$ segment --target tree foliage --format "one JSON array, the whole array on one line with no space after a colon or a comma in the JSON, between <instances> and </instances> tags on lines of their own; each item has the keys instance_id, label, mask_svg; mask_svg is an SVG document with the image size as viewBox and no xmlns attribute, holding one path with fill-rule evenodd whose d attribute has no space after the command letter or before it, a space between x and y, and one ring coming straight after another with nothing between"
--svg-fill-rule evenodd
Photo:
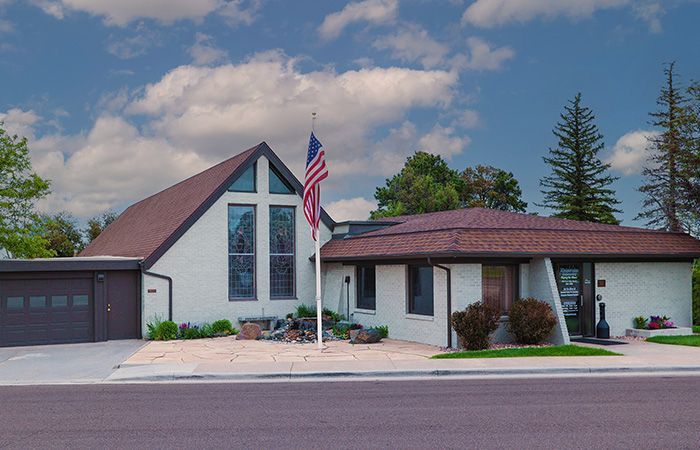
<instances>
[{"instance_id":1,"label":"tree foliage","mask_svg":"<svg viewBox=\"0 0 700 450\"><path fill-rule=\"evenodd\" d=\"M608 174L610 166L599 159L598 154L604 147L603 138L594 122L595 117L591 109L581 104L581 94L578 93L565 109L553 131L558 140L558 147L549 149L549 156L542 158L551 167L552 173L539 181L543 188L544 202L540 205L555 210L555 217L586 221L616 224L620 223L613 214L622 212L614 207L620 203L616 198L614 190L609 187L617 179Z\"/></svg>"},{"instance_id":2,"label":"tree foliage","mask_svg":"<svg viewBox=\"0 0 700 450\"><path fill-rule=\"evenodd\" d=\"M687 96L688 102L684 112L684 121L682 131L682 141L683 149L680 160L680 187L682 194L680 198L681 202L682 216L685 220L686 230L700 238L700 82L693 82L687 90Z\"/></svg>"},{"instance_id":3,"label":"tree foliage","mask_svg":"<svg viewBox=\"0 0 700 450\"><path fill-rule=\"evenodd\" d=\"M467 167L462 173L450 168L440 156L424 152L418 152L407 159L406 164L398 174L386 181L386 186L376 188L375 195L379 208L371 213L372 219L410 214L418 214L455 209L465 207L481 207L513 211L525 211L527 204L521 200L522 192L512 173L490 166Z\"/></svg>"},{"instance_id":4,"label":"tree foliage","mask_svg":"<svg viewBox=\"0 0 700 450\"><path fill-rule=\"evenodd\" d=\"M417 214L454 209L460 207L460 195L463 183L458 172L450 168L440 156L420 151L407 159L406 163L399 173L386 181L386 186L376 188L375 197L378 202L378 209L371 212L371 219L409 214Z\"/></svg>"},{"instance_id":5,"label":"tree foliage","mask_svg":"<svg viewBox=\"0 0 700 450\"><path fill-rule=\"evenodd\" d=\"M36 202L49 194L49 181L41 178L33 172L26 138L20 138L16 135L11 136L3 129L4 124L0 121L0 246L9 256L20 258L48 257L54 255L47 247L47 242L42 236L41 223L35 208Z\"/></svg>"},{"instance_id":6,"label":"tree foliage","mask_svg":"<svg viewBox=\"0 0 700 450\"><path fill-rule=\"evenodd\" d=\"M467 167L461 174L463 185L462 201L465 207L481 207L508 211L525 212L528 204L522 200L522 191L517 180L512 173L492 166L477 165L473 168Z\"/></svg>"},{"instance_id":7,"label":"tree foliage","mask_svg":"<svg viewBox=\"0 0 700 450\"><path fill-rule=\"evenodd\" d=\"M55 253L55 256L62 257L71 257L83 249L83 235L78 226L76 219L68 213L63 212L52 216L45 216L43 219L43 231L42 236L48 243L47 247Z\"/></svg>"},{"instance_id":8,"label":"tree foliage","mask_svg":"<svg viewBox=\"0 0 700 450\"><path fill-rule=\"evenodd\" d=\"M108 211L98 216L96 216L88 220L87 225L85 232L85 236L88 243L92 242L103 230L115 220L118 216L117 214L111 211Z\"/></svg>"},{"instance_id":9,"label":"tree foliage","mask_svg":"<svg viewBox=\"0 0 700 450\"><path fill-rule=\"evenodd\" d=\"M687 216L683 198L683 188L688 188L682 180L689 175L683 170L690 158L687 137L689 121L686 96L678 85L673 62L664 69L666 81L657 100L658 110L650 113L652 125L660 129L662 133L648 138L648 151L649 155L646 167L642 170L646 182L638 189L644 196L642 209L637 218L646 220L647 226L673 231L682 231L687 227L683 219Z\"/></svg>"}]
</instances>

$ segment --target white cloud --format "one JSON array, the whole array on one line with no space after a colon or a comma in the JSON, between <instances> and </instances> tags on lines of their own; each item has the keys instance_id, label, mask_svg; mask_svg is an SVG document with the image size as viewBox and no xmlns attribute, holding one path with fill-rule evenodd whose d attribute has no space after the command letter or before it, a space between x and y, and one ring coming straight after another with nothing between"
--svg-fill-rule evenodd
<instances>
[{"instance_id":1,"label":"white cloud","mask_svg":"<svg viewBox=\"0 0 700 450\"><path fill-rule=\"evenodd\" d=\"M418 61L426 68L433 68L444 63L449 48L430 37L427 31L415 25L407 25L392 35L384 36L377 39L373 44L374 47L381 50L390 50L393 58L406 62L413 62Z\"/></svg>"},{"instance_id":2,"label":"white cloud","mask_svg":"<svg viewBox=\"0 0 700 450\"><path fill-rule=\"evenodd\" d=\"M334 220L338 222L349 220L364 220L368 219L370 212L378 207L375 200L368 200L363 197L354 197L356 198L342 199L328 204L325 209Z\"/></svg>"},{"instance_id":3,"label":"white cloud","mask_svg":"<svg viewBox=\"0 0 700 450\"><path fill-rule=\"evenodd\" d=\"M635 3L633 6L633 12L635 17L646 22L649 26L649 30L653 33L660 33L662 30L661 17L666 13L660 2L650 2L648 3Z\"/></svg>"},{"instance_id":4,"label":"white cloud","mask_svg":"<svg viewBox=\"0 0 700 450\"><path fill-rule=\"evenodd\" d=\"M3 127L9 135L16 135L20 137L25 137L29 138L33 136L33 127L41 118L32 110L25 111L18 108L12 108L4 113L0 113L0 122L4 123Z\"/></svg>"},{"instance_id":5,"label":"white cloud","mask_svg":"<svg viewBox=\"0 0 700 450\"><path fill-rule=\"evenodd\" d=\"M523 23L539 17L550 19L561 16L573 19L580 19L590 17L597 10L621 7L628 4L631 0L477 0L468 6L462 17L462 22L477 26L489 28L515 22Z\"/></svg>"},{"instance_id":6,"label":"white cloud","mask_svg":"<svg viewBox=\"0 0 700 450\"><path fill-rule=\"evenodd\" d=\"M66 210L80 217L88 217L110 208L117 209L174 183L265 139L298 176L301 172L307 144L311 110L319 113L316 131L325 146L333 183L327 183L327 193L333 195L350 183L392 173L403 164L404 157L417 148L418 137L412 124L405 126L405 137L411 144L402 147L398 161L376 166L377 136L384 127L402 123L409 112L417 108L441 109L450 105L458 79L455 73L437 70L413 70L402 68L379 68L345 71L302 71L295 64L296 60L275 51L257 55L239 64L227 64L213 67L186 65L171 70L158 81L132 93L123 90L104 96L94 110L97 120L86 132L62 135L60 130L41 134L37 130L49 129L47 122L32 111L13 109L1 115L8 123L7 128L28 136L35 170L52 180L53 195L41 206L48 211ZM453 155L459 148L451 130L435 127L423 141L443 136L440 150Z\"/></svg>"},{"instance_id":7,"label":"white cloud","mask_svg":"<svg viewBox=\"0 0 700 450\"><path fill-rule=\"evenodd\" d=\"M618 139L612 150L612 155L605 161L610 164L612 169L622 172L626 176L640 173L645 165L648 155L648 138L660 134L656 131L646 130L635 130L627 133Z\"/></svg>"},{"instance_id":8,"label":"white cloud","mask_svg":"<svg viewBox=\"0 0 700 450\"><path fill-rule=\"evenodd\" d=\"M481 125L481 119L477 111L468 109L463 111L455 121L454 124L469 129L476 128Z\"/></svg>"},{"instance_id":9,"label":"white cloud","mask_svg":"<svg viewBox=\"0 0 700 450\"><path fill-rule=\"evenodd\" d=\"M449 160L455 155L462 153L463 149L472 141L468 136L459 136L454 134L455 130L450 127L442 127L437 123L430 132L420 138L418 142L418 149L424 151L434 154L438 154Z\"/></svg>"},{"instance_id":10,"label":"white cloud","mask_svg":"<svg viewBox=\"0 0 700 450\"><path fill-rule=\"evenodd\" d=\"M497 70L501 69L504 62L515 57L515 51L511 48L506 46L495 48L489 42L477 37L470 37L466 40L469 51L468 55L457 54L452 60L453 66L458 69L481 70Z\"/></svg>"},{"instance_id":11,"label":"white cloud","mask_svg":"<svg viewBox=\"0 0 700 450\"><path fill-rule=\"evenodd\" d=\"M138 19L152 19L169 25L180 20L190 20L198 22L211 13L216 12L222 15L230 25L249 24L253 22L261 0L252 0L248 2L241 0L98 0L30 0L33 4L57 19L63 19L68 12L73 11L84 12L94 16L102 17L106 25L123 27Z\"/></svg>"},{"instance_id":12,"label":"white cloud","mask_svg":"<svg viewBox=\"0 0 700 450\"><path fill-rule=\"evenodd\" d=\"M111 54L121 59L132 59L146 54L152 47L161 45L160 37L156 31L148 28L145 24L141 23L137 28L135 35L125 38L117 38L110 36L110 41L107 45L107 51Z\"/></svg>"},{"instance_id":13,"label":"white cloud","mask_svg":"<svg viewBox=\"0 0 700 450\"><path fill-rule=\"evenodd\" d=\"M187 50L192 59L194 65L207 65L218 62L224 61L228 59L228 54L226 51L215 46L213 38L211 36L197 32L195 38L195 43Z\"/></svg>"},{"instance_id":14,"label":"white cloud","mask_svg":"<svg viewBox=\"0 0 700 450\"><path fill-rule=\"evenodd\" d=\"M367 22L373 24L381 24L390 23L394 21L396 17L398 8L398 0L364 0L364 1L349 3L340 11L327 15L319 28L319 33L322 38L327 39L332 39L337 38L348 25L357 22Z\"/></svg>"}]
</instances>

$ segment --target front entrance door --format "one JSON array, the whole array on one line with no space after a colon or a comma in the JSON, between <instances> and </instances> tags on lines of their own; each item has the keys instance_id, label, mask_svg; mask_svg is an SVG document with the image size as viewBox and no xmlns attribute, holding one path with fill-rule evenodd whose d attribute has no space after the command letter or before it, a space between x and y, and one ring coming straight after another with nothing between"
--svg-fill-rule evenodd
<instances>
[{"instance_id":1,"label":"front entrance door","mask_svg":"<svg viewBox=\"0 0 700 450\"><path fill-rule=\"evenodd\" d=\"M594 324L594 310L592 276L592 263L569 262L555 263L555 273L564 316L570 336L591 336L595 335Z\"/></svg>"}]
</instances>

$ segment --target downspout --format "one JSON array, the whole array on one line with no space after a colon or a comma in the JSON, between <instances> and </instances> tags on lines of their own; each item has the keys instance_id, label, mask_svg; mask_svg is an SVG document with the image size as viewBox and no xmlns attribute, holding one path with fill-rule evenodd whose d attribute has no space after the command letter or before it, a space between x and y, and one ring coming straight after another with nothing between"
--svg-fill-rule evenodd
<instances>
[{"instance_id":1,"label":"downspout","mask_svg":"<svg viewBox=\"0 0 700 450\"><path fill-rule=\"evenodd\" d=\"M430 257L428 257L427 260L428 265L445 270L446 274L447 289L447 347L450 348L452 347L452 330L451 321L452 309L451 286L451 269L445 266L437 264L433 264Z\"/></svg>"},{"instance_id":2,"label":"downspout","mask_svg":"<svg viewBox=\"0 0 700 450\"><path fill-rule=\"evenodd\" d=\"M142 274L165 280L168 282L168 320L173 321L173 282L171 277L153 272L148 271L144 269L142 260L139 264L140 265Z\"/></svg>"}]
</instances>

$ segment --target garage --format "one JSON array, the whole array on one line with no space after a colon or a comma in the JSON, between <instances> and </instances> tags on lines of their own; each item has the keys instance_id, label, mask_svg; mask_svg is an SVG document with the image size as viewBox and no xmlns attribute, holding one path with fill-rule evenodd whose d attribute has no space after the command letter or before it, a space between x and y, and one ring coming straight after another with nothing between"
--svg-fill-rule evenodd
<instances>
[{"instance_id":1,"label":"garage","mask_svg":"<svg viewBox=\"0 0 700 450\"><path fill-rule=\"evenodd\" d=\"M108 340L141 338L140 325L141 297L139 259L94 257L90 258L67 258L24 260L0 260L0 347L101 341Z\"/></svg>"}]
</instances>

